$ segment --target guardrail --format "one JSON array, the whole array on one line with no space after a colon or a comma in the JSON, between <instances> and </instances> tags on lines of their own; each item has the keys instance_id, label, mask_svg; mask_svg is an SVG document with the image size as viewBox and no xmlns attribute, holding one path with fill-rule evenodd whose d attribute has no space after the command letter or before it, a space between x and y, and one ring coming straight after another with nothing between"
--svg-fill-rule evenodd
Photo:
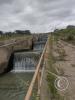
<instances>
[{"instance_id":1,"label":"guardrail","mask_svg":"<svg viewBox=\"0 0 75 100\"><path fill-rule=\"evenodd\" d=\"M41 70L44 59L44 55L46 50L48 39L45 45L44 49L41 55L39 62L37 66L33 77L31 83L29 87L26 95L24 99L25 100L30 100L31 98L31 97L36 80L37 82L38 80L38 87L37 85L38 89L37 92L39 96L40 92L41 84L43 74L43 70Z\"/></svg>"}]
</instances>

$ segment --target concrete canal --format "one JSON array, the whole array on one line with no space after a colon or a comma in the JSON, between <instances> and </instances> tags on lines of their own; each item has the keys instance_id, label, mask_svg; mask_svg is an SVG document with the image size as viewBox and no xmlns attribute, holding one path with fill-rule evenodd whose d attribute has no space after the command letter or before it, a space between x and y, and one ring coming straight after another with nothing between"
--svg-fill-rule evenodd
<instances>
[{"instance_id":1,"label":"concrete canal","mask_svg":"<svg viewBox=\"0 0 75 100\"><path fill-rule=\"evenodd\" d=\"M12 61L11 63L10 61L8 65L9 69L11 65L12 66L10 72L7 73L1 76L0 77L0 100L24 100L25 95L32 79L34 72L36 68L36 66L38 62L42 51L46 42L47 41L43 42L45 43L38 41L34 44L33 50L31 51L15 52L13 55L13 59L11 59ZM33 97L34 99L35 100L35 97ZM36 91L36 88L35 89Z\"/></svg>"}]
</instances>

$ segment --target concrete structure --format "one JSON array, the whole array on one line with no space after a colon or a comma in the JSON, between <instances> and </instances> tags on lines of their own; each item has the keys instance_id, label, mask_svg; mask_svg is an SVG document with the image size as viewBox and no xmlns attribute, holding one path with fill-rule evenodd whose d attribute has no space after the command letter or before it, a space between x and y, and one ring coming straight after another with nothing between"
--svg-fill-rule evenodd
<instances>
[{"instance_id":1,"label":"concrete structure","mask_svg":"<svg viewBox=\"0 0 75 100\"><path fill-rule=\"evenodd\" d=\"M0 74L4 72L8 65L9 60L12 53L15 51L26 49L29 50L32 48L32 39L27 39L23 40L16 40L13 42L8 41L10 42L8 43L4 43L4 45L1 45L0 48Z\"/></svg>"}]
</instances>

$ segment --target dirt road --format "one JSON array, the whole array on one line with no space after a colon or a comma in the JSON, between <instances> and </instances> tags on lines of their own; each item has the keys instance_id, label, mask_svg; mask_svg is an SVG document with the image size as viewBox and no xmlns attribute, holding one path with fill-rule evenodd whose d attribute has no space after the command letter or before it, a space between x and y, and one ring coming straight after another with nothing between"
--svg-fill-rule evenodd
<instances>
[{"instance_id":1,"label":"dirt road","mask_svg":"<svg viewBox=\"0 0 75 100\"><path fill-rule=\"evenodd\" d=\"M63 49L65 52L66 56L64 56L64 60L59 60L56 62L56 66L60 68L58 69L61 69L61 73L63 71L64 72L63 75L64 76L68 79L69 83L69 86L67 90L62 92L63 95L65 99L63 100L75 100L75 46L74 46L71 44L69 44L63 41L59 41L57 45L59 45L55 48L58 49L56 51L60 49Z\"/></svg>"}]
</instances>

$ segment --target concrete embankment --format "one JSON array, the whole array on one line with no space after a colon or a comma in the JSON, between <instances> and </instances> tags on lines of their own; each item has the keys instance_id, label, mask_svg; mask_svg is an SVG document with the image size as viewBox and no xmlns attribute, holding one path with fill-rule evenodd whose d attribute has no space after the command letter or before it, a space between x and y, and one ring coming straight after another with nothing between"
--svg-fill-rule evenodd
<instances>
[{"instance_id":1,"label":"concrete embankment","mask_svg":"<svg viewBox=\"0 0 75 100\"><path fill-rule=\"evenodd\" d=\"M8 64L9 59L12 51L11 48L6 48L2 47L4 48L0 48L0 74L3 73L6 68Z\"/></svg>"}]
</instances>

